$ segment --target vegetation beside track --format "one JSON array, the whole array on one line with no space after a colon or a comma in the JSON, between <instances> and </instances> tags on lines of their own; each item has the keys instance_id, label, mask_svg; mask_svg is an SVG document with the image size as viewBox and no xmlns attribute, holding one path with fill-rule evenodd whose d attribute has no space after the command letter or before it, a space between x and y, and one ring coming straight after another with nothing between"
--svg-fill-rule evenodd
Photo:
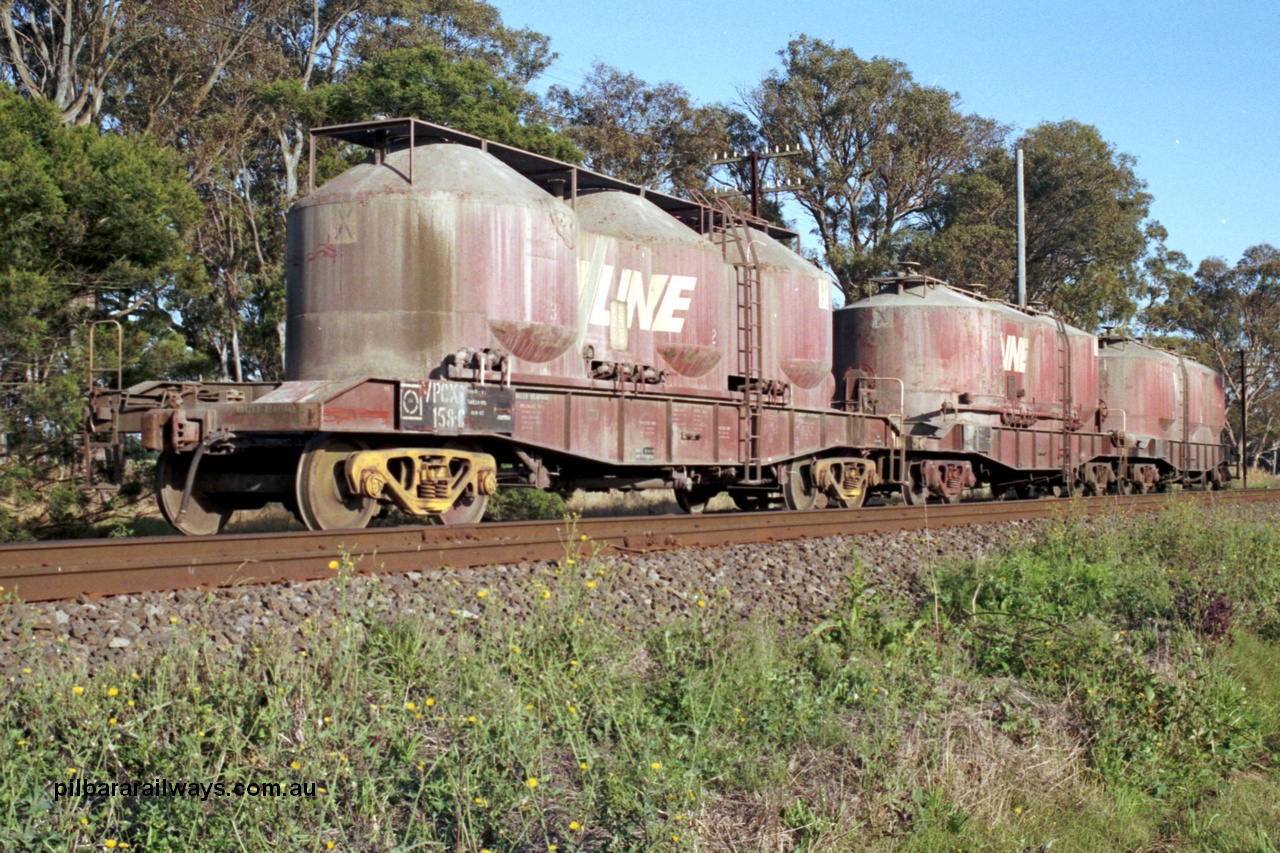
<instances>
[{"instance_id":1,"label":"vegetation beside track","mask_svg":"<svg viewBox=\"0 0 1280 853\"><path fill-rule=\"evenodd\" d=\"M0 688L6 726L0 745L0 834L22 849L301 849L628 850L714 848L973 850L1050 849L1275 850L1280 842L1280 535L1274 526L1177 504L1157 517L1060 518L1035 543L982 562L922 567L909 594L887 592L854 554L843 604L814 625L741 622L714 590L689 590L700 615L639 633L596 617L610 597L624 595L580 540L536 584L540 609L520 624L500 619L502 589L467 589L454 626L386 620L349 587L338 629L318 636L303 655L270 633L245 658L221 657L202 643L202 627L132 672L87 672L73 660L57 670L34 665ZM152 781L315 784L315 797L112 797L51 799L56 781ZM355 566L346 559L334 571L343 590Z\"/></svg>"}]
</instances>

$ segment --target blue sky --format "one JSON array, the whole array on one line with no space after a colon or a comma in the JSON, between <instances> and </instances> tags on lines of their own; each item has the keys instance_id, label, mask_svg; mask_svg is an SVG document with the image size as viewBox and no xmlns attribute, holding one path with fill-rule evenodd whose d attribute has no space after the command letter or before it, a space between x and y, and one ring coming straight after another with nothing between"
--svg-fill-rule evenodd
<instances>
[{"instance_id":1,"label":"blue sky","mask_svg":"<svg viewBox=\"0 0 1280 853\"><path fill-rule=\"evenodd\" d=\"M915 0L839 2L736 0L725 2L660 0L493 0L508 25L527 26L549 35L560 57L541 82L577 86L595 58L652 82L680 82L699 102L732 101L777 64L776 51L801 32L836 42L867 58L878 55L903 61L918 81L960 93L963 108L1021 128L1068 118L1094 124L1119 150L1137 157L1137 172L1155 198L1151 214L1169 229L1169 247L1186 253L1194 264L1211 255L1235 261L1248 246L1280 241L1280 3L1021 2Z\"/></svg>"}]
</instances>

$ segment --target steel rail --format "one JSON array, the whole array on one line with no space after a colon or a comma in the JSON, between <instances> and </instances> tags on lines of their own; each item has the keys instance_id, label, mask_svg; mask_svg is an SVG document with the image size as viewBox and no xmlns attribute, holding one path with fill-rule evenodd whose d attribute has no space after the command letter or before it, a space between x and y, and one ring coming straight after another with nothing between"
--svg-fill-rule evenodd
<instances>
[{"instance_id":1,"label":"steel rail","mask_svg":"<svg viewBox=\"0 0 1280 853\"><path fill-rule=\"evenodd\" d=\"M337 531L236 534L201 537L166 536L135 539L71 540L0 545L0 585L26 602L154 591L333 578L330 562L349 556L360 574L468 567L557 559L586 553L637 554L688 547L698 548L752 544L807 538L923 529L1041 518L1072 512L1094 514L1120 508L1136 511L1152 511L1172 499L1217 506L1248 502L1280 500L1280 488L1079 499L1067 502L1054 499L809 511L600 518L456 526L408 526Z\"/></svg>"}]
</instances>

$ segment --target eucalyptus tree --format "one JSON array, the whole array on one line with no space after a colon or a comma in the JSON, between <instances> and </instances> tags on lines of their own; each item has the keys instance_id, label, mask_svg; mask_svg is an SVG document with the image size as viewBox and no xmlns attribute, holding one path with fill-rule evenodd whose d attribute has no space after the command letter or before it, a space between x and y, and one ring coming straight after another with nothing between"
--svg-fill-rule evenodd
<instances>
[{"instance_id":1,"label":"eucalyptus tree","mask_svg":"<svg viewBox=\"0 0 1280 853\"><path fill-rule=\"evenodd\" d=\"M780 176L800 183L791 195L812 220L821 245L819 258L835 276L847 301L866 294L868 278L891 269L912 231L926 223L929 212L940 202L947 179L977 166L985 155L1003 140L1006 129L992 120L961 112L958 94L917 83L902 62L879 57L865 60L849 49L802 34L779 52L780 65L752 90L743 93L746 108L758 123L761 137L774 145L799 145L801 155L776 161Z\"/></svg>"},{"instance_id":2,"label":"eucalyptus tree","mask_svg":"<svg viewBox=\"0 0 1280 853\"><path fill-rule=\"evenodd\" d=\"M1007 146L987 149L980 160L946 180L909 252L937 274L963 284L981 283L991 286L994 294L1013 299L1016 291L1016 148L1023 148L1025 163L1027 293L1029 301L1042 303L1086 328L1126 324L1133 319L1143 295L1144 265L1150 240L1164 232L1147 218L1151 197L1135 171L1136 159L1115 149L1095 127L1073 121L1038 124Z\"/></svg>"}]
</instances>

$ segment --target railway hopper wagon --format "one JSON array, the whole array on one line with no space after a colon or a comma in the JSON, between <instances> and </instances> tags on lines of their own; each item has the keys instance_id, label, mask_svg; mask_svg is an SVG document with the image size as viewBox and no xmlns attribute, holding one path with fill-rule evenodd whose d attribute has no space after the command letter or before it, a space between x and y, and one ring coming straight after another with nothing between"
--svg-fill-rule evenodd
<instances>
[{"instance_id":1,"label":"railway hopper wagon","mask_svg":"<svg viewBox=\"0 0 1280 853\"><path fill-rule=\"evenodd\" d=\"M953 287L909 268L902 274L877 280L879 292L834 312L835 371L847 409L865 408L864 397L877 395L875 376L902 377L907 464L902 493L911 504L933 499L956 502L965 488L987 485L998 500L1010 495L1132 493L1175 484L1219 486L1225 481L1226 469L1219 437L1225 421L1222 377L1208 368L1131 340L1097 338L1046 313L987 298L979 292Z\"/></svg>"},{"instance_id":2,"label":"railway hopper wagon","mask_svg":"<svg viewBox=\"0 0 1280 853\"><path fill-rule=\"evenodd\" d=\"M1102 393L1111 409L1109 421L1115 423L1123 442L1127 484L1132 491L1162 490L1173 481L1221 488L1228 476L1221 434L1225 424L1225 390L1221 373L1174 353L1164 351L1130 338L1105 336L1100 339L1099 360Z\"/></svg>"},{"instance_id":3,"label":"railway hopper wagon","mask_svg":"<svg viewBox=\"0 0 1280 853\"><path fill-rule=\"evenodd\" d=\"M498 487L674 489L682 508L699 513L712 495L727 489L741 507L859 505L870 488L898 482L905 463L900 405L832 407L830 279L782 243L796 234L713 205L655 193L575 166L410 118L320 128L312 134L370 149L368 159L308 194L289 211L285 382L253 383L159 381L91 391L88 446L118 455L122 434L138 433L143 446L159 452L156 495L164 517L184 534L213 534L234 511L280 501L311 529L359 528L386 507L447 523L478 521Z\"/></svg>"}]
</instances>

